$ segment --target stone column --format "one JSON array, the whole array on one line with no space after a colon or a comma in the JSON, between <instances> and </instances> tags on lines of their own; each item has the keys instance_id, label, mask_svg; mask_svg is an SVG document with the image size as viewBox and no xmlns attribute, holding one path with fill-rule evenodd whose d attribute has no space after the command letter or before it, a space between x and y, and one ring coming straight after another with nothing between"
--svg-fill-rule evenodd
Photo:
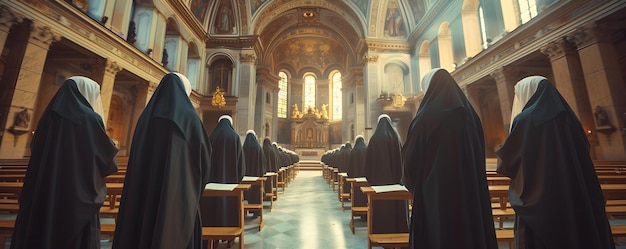
<instances>
[{"instance_id":1,"label":"stone column","mask_svg":"<svg viewBox=\"0 0 626 249\"><path fill-rule=\"evenodd\" d=\"M626 127L625 121L622 118L626 110L626 98L623 96L626 91L623 75L620 69L620 63L617 57L616 49L613 44L613 36L614 32L610 29L608 24L594 22L579 28L572 34L567 37L568 41L573 42L577 47L587 88L589 98L590 108L594 110L598 107L604 110L611 125L604 125L595 120L595 128L594 132L599 132L599 146L601 150L601 155L600 160L626 160L626 142L621 128Z\"/></svg>"},{"instance_id":2,"label":"stone column","mask_svg":"<svg viewBox=\"0 0 626 249\"><path fill-rule=\"evenodd\" d=\"M354 105L356 109L355 122L354 121L355 129L355 135L363 135L365 138L365 129L367 126L367 121L365 113L366 113L365 109L366 105L366 98L367 98L365 89L364 84L364 79L361 71L361 75L355 77ZM353 141L354 137L351 138Z\"/></svg>"},{"instance_id":3,"label":"stone column","mask_svg":"<svg viewBox=\"0 0 626 249\"><path fill-rule=\"evenodd\" d=\"M365 119L365 126L366 128L364 136L365 140L369 141L377 125L377 121L378 115L382 113L382 108L378 102L377 99L381 93L377 80L379 77L378 70L378 55L366 55L364 59L365 61L365 72L367 83L366 82L367 87L365 89Z\"/></svg>"},{"instance_id":4,"label":"stone column","mask_svg":"<svg viewBox=\"0 0 626 249\"><path fill-rule=\"evenodd\" d=\"M554 79L554 84L557 89L570 106L581 122L585 131L591 130L595 127L593 121L592 112L590 104L580 59L577 51L574 45L569 42L564 38L558 39L541 48L541 52L547 55L551 62ZM597 132L589 135L589 139L592 145L597 144L598 140ZM596 158L594 150L594 146L592 146L592 157Z\"/></svg>"},{"instance_id":5,"label":"stone column","mask_svg":"<svg viewBox=\"0 0 626 249\"><path fill-rule=\"evenodd\" d=\"M35 128L31 118L34 110L44 66L50 44L55 41L59 41L61 37L46 26L36 21L29 23L24 23L20 30L12 37L14 43L8 56L7 61L15 62L6 64L5 71L0 83L2 86L2 92L13 93L8 99L4 99L1 103L9 103L9 106L1 106L2 110L8 110L7 122L3 124L3 131L2 142L0 145L0 158L21 158L27 154L26 146L29 135L27 133L34 130ZM27 125L18 127L13 122L16 114L24 110L28 114ZM19 127L19 131L15 130Z\"/></svg>"},{"instance_id":6,"label":"stone column","mask_svg":"<svg viewBox=\"0 0 626 249\"><path fill-rule=\"evenodd\" d=\"M104 65L100 65L98 66L103 67L98 74L93 76L95 81L101 84L101 96L103 104L104 114L104 118L107 122L110 108L111 98L113 94L113 89L114 87L116 74L124 68L121 67L115 62L111 60L107 59Z\"/></svg>"},{"instance_id":7,"label":"stone column","mask_svg":"<svg viewBox=\"0 0 626 249\"><path fill-rule=\"evenodd\" d=\"M479 117L483 120L480 104L480 92L479 94L480 89L476 89L477 87L475 86L468 85L461 87L461 88L465 95L468 100Z\"/></svg>"},{"instance_id":8,"label":"stone column","mask_svg":"<svg viewBox=\"0 0 626 249\"><path fill-rule=\"evenodd\" d=\"M504 127L505 132L508 136L510 128L511 113L512 105L514 97L514 86L517 82L517 77L515 77L516 70L509 68L503 67L495 70L490 74L496 82L501 111Z\"/></svg>"},{"instance_id":9,"label":"stone column","mask_svg":"<svg viewBox=\"0 0 626 249\"><path fill-rule=\"evenodd\" d=\"M255 83L256 73L256 55L249 53L240 53L240 63L238 72L239 76L239 98L237 104L237 113L238 113L236 122L237 126L235 129L239 135L245 137L247 130L255 128L254 125L254 118L256 102L256 87Z\"/></svg>"}]
</instances>

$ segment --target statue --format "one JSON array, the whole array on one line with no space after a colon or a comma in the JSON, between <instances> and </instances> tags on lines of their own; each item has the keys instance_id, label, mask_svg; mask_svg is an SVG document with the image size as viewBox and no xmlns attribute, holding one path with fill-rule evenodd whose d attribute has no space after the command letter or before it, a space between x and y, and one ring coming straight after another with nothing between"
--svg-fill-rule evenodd
<instances>
[{"instance_id":1,"label":"statue","mask_svg":"<svg viewBox=\"0 0 626 249\"><path fill-rule=\"evenodd\" d=\"M326 104L322 104L321 109L320 117L323 119L328 119L328 113L327 109L328 105Z\"/></svg>"},{"instance_id":2,"label":"statue","mask_svg":"<svg viewBox=\"0 0 626 249\"><path fill-rule=\"evenodd\" d=\"M300 118L301 115L297 104L294 104L293 107L292 114L291 118Z\"/></svg>"},{"instance_id":3,"label":"statue","mask_svg":"<svg viewBox=\"0 0 626 249\"><path fill-rule=\"evenodd\" d=\"M217 86L215 91L214 91L212 100L211 102L212 106L214 106L220 108L224 107L226 104L226 102L224 96L224 92L219 88L221 87Z\"/></svg>"}]
</instances>

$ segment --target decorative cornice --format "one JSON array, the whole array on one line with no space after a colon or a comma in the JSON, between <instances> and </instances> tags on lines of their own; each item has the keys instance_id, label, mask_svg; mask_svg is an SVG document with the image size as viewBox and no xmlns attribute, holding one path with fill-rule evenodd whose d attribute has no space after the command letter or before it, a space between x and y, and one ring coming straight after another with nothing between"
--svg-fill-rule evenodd
<instances>
[{"instance_id":1,"label":"decorative cornice","mask_svg":"<svg viewBox=\"0 0 626 249\"><path fill-rule=\"evenodd\" d=\"M567 40L575 44L579 50L593 44L601 42L608 42L612 41L613 32L612 28L606 23L591 22L591 23L585 25L578 28L571 34L566 37Z\"/></svg>"},{"instance_id":2,"label":"decorative cornice","mask_svg":"<svg viewBox=\"0 0 626 249\"><path fill-rule=\"evenodd\" d=\"M10 27L14 24L19 23L23 21L23 16L20 15L12 11L6 6L2 5L1 7L0 5L0 26L9 27Z\"/></svg>"},{"instance_id":3,"label":"decorative cornice","mask_svg":"<svg viewBox=\"0 0 626 249\"><path fill-rule=\"evenodd\" d=\"M368 39L366 40L369 51L386 52L401 52L408 53L410 49L410 46L408 42L404 41L378 40Z\"/></svg>"},{"instance_id":4,"label":"decorative cornice","mask_svg":"<svg viewBox=\"0 0 626 249\"><path fill-rule=\"evenodd\" d=\"M242 37L222 38L208 38L206 41L206 47L209 48L223 47L234 48L253 48L258 41L258 36L240 36Z\"/></svg>"},{"instance_id":5,"label":"decorative cornice","mask_svg":"<svg viewBox=\"0 0 626 249\"><path fill-rule=\"evenodd\" d=\"M115 61L107 60L105 67L105 73L114 75L116 74L123 69L122 67L118 65Z\"/></svg>"},{"instance_id":6,"label":"decorative cornice","mask_svg":"<svg viewBox=\"0 0 626 249\"><path fill-rule=\"evenodd\" d=\"M181 19L197 36L203 38L207 37L207 32L204 28L202 23L196 18L189 7L182 1L178 0L179 1L164 1L170 3L174 9L177 17Z\"/></svg>"}]
</instances>

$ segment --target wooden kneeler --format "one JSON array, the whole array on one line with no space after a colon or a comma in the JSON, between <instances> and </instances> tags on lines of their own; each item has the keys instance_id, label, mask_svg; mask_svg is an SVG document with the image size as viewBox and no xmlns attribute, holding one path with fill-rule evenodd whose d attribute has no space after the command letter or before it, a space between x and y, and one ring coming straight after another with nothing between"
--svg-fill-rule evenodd
<instances>
[{"instance_id":1,"label":"wooden kneeler","mask_svg":"<svg viewBox=\"0 0 626 249\"><path fill-rule=\"evenodd\" d=\"M244 204L244 211L259 211L260 215L259 216L260 219L259 224L259 231L261 231L264 225L263 214L263 200L265 196L264 189L265 191L265 183L266 177L258 177L257 176L255 180L246 180L245 176L241 183L245 184L249 184L252 186L258 186L260 189L260 197L261 203L257 204L249 204L251 203Z\"/></svg>"},{"instance_id":2,"label":"wooden kneeler","mask_svg":"<svg viewBox=\"0 0 626 249\"><path fill-rule=\"evenodd\" d=\"M372 233L372 228L373 214L375 211L372 204L374 201L385 200L401 200L408 201L412 199L411 193L405 190L401 191L381 192L377 192L371 187L361 187L361 189L368 197L368 248L372 248L374 246L379 246L385 248L394 248L409 247L409 233L398 233L376 234Z\"/></svg>"},{"instance_id":3,"label":"wooden kneeler","mask_svg":"<svg viewBox=\"0 0 626 249\"><path fill-rule=\"evenodd\" d=\"M213 248L213 240L233 240L239 236L239 248L244 249L244 205L243 201L244 199L243 195L244 191L249 189L252 185L248 184L238 184L232 190L224 189L217 189L221 186L213 185L218 187L217 188L209 187L209 183L204 191L203 196L208 197L218 197L231 196L238 197L238 201L239 219L238 226L234 227L202 227L202 240L209 240L209 248ZM232 184L218 184L223 186Z\"/></svg>"}]
</instances>

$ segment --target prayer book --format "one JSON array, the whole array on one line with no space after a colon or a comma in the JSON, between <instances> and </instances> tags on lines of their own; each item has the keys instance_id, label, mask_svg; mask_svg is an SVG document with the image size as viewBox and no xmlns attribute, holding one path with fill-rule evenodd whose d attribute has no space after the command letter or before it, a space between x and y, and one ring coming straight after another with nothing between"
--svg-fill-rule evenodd
<instances>
[{"instance_id":1,"label":"prayer book","mask_svg":"<svg viewBox=\"0 0 626 249\"><path fill-rule=\"evenodd\" d=\"M389 185L375 186L371 186L373 190L377 193L389 192L400 191L408 191L408 189L404 186L397 184L393 184L395 185Z\"/></svg>"},{"instance_id":2,"label":"prayer book","mask_svg":"<svg viewBox=\"0 0 626 249\"><path fill-rule=\"evenodd\" d=\"M205 187L205 189L210 190L231 191L233 190L240 184L231 184L213 183L208 183Z\"/></svg>"}]
</instances>

